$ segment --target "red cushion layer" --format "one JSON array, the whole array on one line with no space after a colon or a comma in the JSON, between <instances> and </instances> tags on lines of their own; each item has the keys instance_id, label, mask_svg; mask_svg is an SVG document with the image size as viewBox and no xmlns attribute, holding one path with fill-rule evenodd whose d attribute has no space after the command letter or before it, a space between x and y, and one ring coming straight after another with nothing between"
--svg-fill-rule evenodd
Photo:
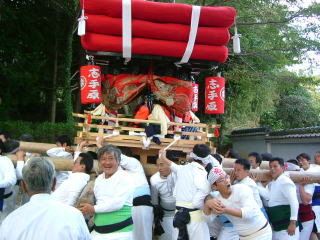
<instances>
[{"instance_id":1,"label":"red cushion layer","mask_svg":"<svg viewBox=\"0 0 320 240\"><path fill-rule=\"evenodd\" d=\"M175 57L179 58L182 57L185 51L187 43L185 42L180 42L140 38L132 38L132 54L155 55L162 56ZM122 52L122 37L118 36L105 35L92 33L87 32L85 36L81 38L82 45L86 50L93 51L120 52ZM204 60L220 62L225 62L228 55L228 51L227 47L223 46L215 46L195 44L191 58L192 59Z\"/></svg>"},{"instance_id":2,"label":"red cushion layer","mask_svg":"<svg viewBox=\"0 0 320 240\"><path fill-rule=\"evenodd\" d=\"M140 20L135 20L135 18L132 22L132 36L134 37L149 38L163 40L178 41L187 42L189 38L190 26L181 24L165 23L156 23ZM113 35L122 36L122 18L113 18L102 15L88 15L87 24L87 31L89 32L109 35ZM215 45L223 45L228 43L230 39L230 35L228 29L223 27L199 27L197 33L196 44Z\"/></svg>"},{"instance_id":3,"label":"red cushion layer","mask_svg":"<svg viewBox=\"0 0 320 240\"><path fill-rule=\"evenodd\" d=\"M177 4L167 3L136 0L132 0L132 18L153 22L168 23L174 23L190 25L192 9L192 5L182 4ZM230 27L234 22L236 14L235 9L230 7L201 7L201 11L199 23L199 26L224 27ZM105 15L117 18L122 18L122 0L84 0L85 13L90 14ZM80 1L81 5L84 1Z\"/></svg>"}]
</instances>

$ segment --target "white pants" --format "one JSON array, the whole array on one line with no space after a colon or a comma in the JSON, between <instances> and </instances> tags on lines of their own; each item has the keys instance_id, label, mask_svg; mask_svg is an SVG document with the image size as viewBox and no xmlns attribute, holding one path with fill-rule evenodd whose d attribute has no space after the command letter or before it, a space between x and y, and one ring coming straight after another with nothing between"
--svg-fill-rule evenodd
<instances>
[{"instance_id":1,"label":"white pants","mask_svg":"<svg viewBox=\"0 0 320 240\"><path fill-rule=\"evenodd\" d=\"M132 240L132 232L120 232L116 233L102 234L95 232L97 231L92 231L91 234L92 240Z\"/></svg>"},{"instance_id":2,"label":"white pants","mask_svg":"<svg viewBox=\"0 0 320 240\"><path fill-rule=\"evenodd\" d=\"M227 227L223 226L221 229L221 230L217 238L219 240L239 240L239 236L237 232L235 231L234 227Z\"/></svg>"},{"instance_id":3,"label":"white pants","mask_svg":"<svg viewBox=\"0 0 320 240\"><path fill-rule=\"evenodd\" d=\"M312 206L312 209L315 214L316 217L315 222L317 228L317 232L320 233L320 206Z\"/></svg>"},{"instance_id":4,"label":"white pants","mask_svg":"<svg viewBox=\"0 0 320 240\"><path fill-rule=\"evenodd\" d=\"M206 221L209 228L210 236L212 236L216 238L219 236L220 232L222 229L223 225L219 219L213 215L209 215L211 216L204 216L204 218Z\"/></svg>"},{"instance_id":5,"label":"white pants","mask_svg":"<svg viewBox=\"0 0 320 240\"><path fill-rule=\"evenodd\" d=\"M159 238L159 240L173 240L172 235L173 237L173 228L174 230L173 223L173 216L169 216L171 217L163 217L163 221L161 221L161 226L162 226L164 231L165 231Z\"/></svg>"},{"instance_id":6,"label":"white pants","mask_svg":"<svg viewBox=\"0 0 320 240\"><path fill-rule=\"evenodd\" d=\"M153 215L153 208L149 206L133 206L132 209L132 217L134 225L133 232L133 240L150 240L152 239L152 235Z\"/></svg>"},{"instance_id":7,"label":"white pants","mask_svg":"<svg viewBox=\"0 0 320 240\"><path fill-rule=\"evenodd\" d=\"M299 227L297 227L295 231L295 234L291 236L289 234L288 236L287 230L277 231L278 232L274 231L273 230L272 236L272 240L299 240ZM308 240L307 238L306 240Z\"/></svg>"},{"instance_id":8,"label":"white pants","mask_svg":"<svg viewBox=\"0 0 320 240\"><path fill-rule=\"evenodd\" d=\"M314 221L315 220L309 220L311 221L302 222L303 229L300 233L300 237L299 240L309 240L310 238L311 233L313 229Z\"/></svg>"},{"instance_id":9,"label":"white pants","mask_svg":"<svg viewBox=\"0 0 320 240\"><path fill-rule=\"evenodd\" d=\"M189 237L189 240L210 240L210 235L208 226L206 222L204 221L200 221L202 222L192 222L188 224L187 225L187 229ZM174 240L178 239L179 230L176 228L174 228L173 234L173 238Z\"/></svg>"},{"instance_id":10,"label":"white pants","mask_svg":"<svg viewBox=\"0 0 320 240\"><path fill-rule=\"evenodd\" d=\"M240 240L272 240L272 230L270 224L267 225L267 226L257 232L250 235L251 236L244 237L240 237Z\"/></svg>"}]
</instances>

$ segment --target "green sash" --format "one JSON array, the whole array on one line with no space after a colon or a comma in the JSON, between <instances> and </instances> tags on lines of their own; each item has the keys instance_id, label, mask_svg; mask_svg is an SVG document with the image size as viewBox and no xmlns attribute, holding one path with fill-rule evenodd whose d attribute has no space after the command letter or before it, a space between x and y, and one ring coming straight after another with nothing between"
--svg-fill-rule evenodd
<instances>
[{"instance_id":1,"label":"green sash","mask_svg":"<svg viewBox=\"0 0 320 240\"><path fill-rule=\"evenodd\" d=\"M94 222L96 226L102 226L109 225L121 222L131 217L132 216L131 211L132 206L128 206L124 205L120 210L114 211L113 212L97 213L95 215ZM129 232L133 230L133 226L132 224L115 232Z\"/></svg>"},{"instance_id":2,"label":"green sash","mask_svg":"<svg viewBox=\"0 0 320 240\"><path fill-rule=\"evenodd\" d=\"M267 211L268 215L274 231L278 231L285 230L287 229L290 223L291 211L290 205L278 205L280 206L269 207ZM296 226L298 226L298 220L296 223Z\"/></svg>"}]
</instances>

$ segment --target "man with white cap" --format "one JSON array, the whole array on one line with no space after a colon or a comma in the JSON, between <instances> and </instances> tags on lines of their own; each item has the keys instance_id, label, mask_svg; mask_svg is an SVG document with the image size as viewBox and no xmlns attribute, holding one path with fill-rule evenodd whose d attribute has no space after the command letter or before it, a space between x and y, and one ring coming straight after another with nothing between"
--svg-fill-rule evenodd
<instances>
[{"instance_id":1,"label":"man with white cap","mask_svg":"<svg viewBox=\"0 0 320 240\"><path fill-rule=\"evenodd\" d=\"M272 240L272 231L269 224L259 207L253 196L252 190L248 186L241 184L231 185L229 177L221 168L212 168L208 175L208 181L210 182L212 190L216 190L220 193L214 198L210 195L205 199L204 213L207 215L214 214L214 216L224 214L234 226L235 229L238 233L241 240Z\"/></svg>"},{"instance_id":2,"label":"man with white cap","mask_svg":"<svg viewBox=\"0 0 320 240\"><path fill-rule=\"evenodd\" d=\"M177 210L173 223L175 227L173 235L173 239L178 239L179 234L179 239L202 240L209 240L210 238L209 228L200 209L203 209L204 198L210 193L210 185L207 179L207 172L205 168L211 161L204 160L205 163L201 160L207 157L211 152L209 147L204 144L197 144L194 148L193 154L189 155L194 159L191 163L184 165L177 165L166 158L166 153L164 150L160 150L160 158L164 161L168 163L172 171L176 174L177 178L175 187L176 205Z\"/></svg>"}]
</instances>

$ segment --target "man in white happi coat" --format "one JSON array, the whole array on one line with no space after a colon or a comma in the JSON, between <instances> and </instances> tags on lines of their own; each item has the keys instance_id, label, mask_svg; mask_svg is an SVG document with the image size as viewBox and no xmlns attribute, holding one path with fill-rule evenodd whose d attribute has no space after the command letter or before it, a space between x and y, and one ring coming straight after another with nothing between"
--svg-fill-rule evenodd
<instances>
[{"instance_id":1,"label":"man in white happi coat","mask_svg":"<svg viewBox=\"0 0 320 240\"><path fill-rule=\"evenodd\" d=\"M208 215L213 214L213 218L218 215L224 214L233 225L241 240L272 240L272 230L267 220L254 199L252 191L249 187L243 184L237 184L231 186L229 177L222 169L214 168L208 173L208 181L210 182L212 190L217 190L219 193L214 199L210 194L205 200L204 214Z\"/></svg>"},{"instance_id":2,"label":"man in white happi coat","mask_svg":"<svg viewBox=\"0 0 320 240\"><path fill-rule=\"evenodd\" d=\"M234 176L235 177L231 176L231 183L234 184L242 184L246 185L251 188L255 200L266 217L267 219L267 215L266 211L263 206L260 196L258 187L255 181L249 176L250 172L250 164L249 160L245 159L238 159L235 161L234 168Z\"/></svg>"},{"instance_id":3,"label":"man in white happi coat","mask_svg":"<svg viewBox=\"0 0 320 240\"><path fill-rule=\"evenodd\" d=\"M313 229L315 216L313 212L311 202L312 204L312 197L316 186L312 183L307 184L308 180L305 178L300 184L296 184L297 195L299 203L299 210L298 212L299 220L302 224L303 229L300 233L300 240L309 239L311 235ZM305 153L302 153L297 156L297 159L301 168L300 172L314 172L318 169L314 169L311 166L311 160L309 155Z\"/></svg>"},{"instance_id":4,"label":"man in white happi coat","mask_svg":"<svg viewBox=\"0 0 320 240\"><path fill-rule=\"evenodd\" d=\"M49 157L73 159L73 150L71 146L71 142L70 138L66 135L61 135L56 139L56 143L57 147L52 148L48 150L46 152ZM56 171L56 182L57 180L56 186L57 190L62 183L62 182L69 178L69 174L72 172L67 171Z\"/></svg>"},{"instance_id":5,"label":"man in white happi coat","mask_svg":"<svg viewBox=\"0 0 320 240\"><path fill-rule=\"evenodd\" d=\"M59 240L63 239L90 240L90 235L87 226L80 211L75 208L58 202L52 199L50 193L55 184L54 175L54 165L48 160L44 158L31 158L23 169L23 175L22 186L30 197L30 201L14 211L3 221L0 230L0 240L42 239Z\"/></svg>"},{"instance_id":6,"label":"man in white happi coat","mask_svg":"<svg viewBox=\"0 0 320 240\"><path fill-rule=\"evenodd\" d=\"M159 240L173 240L172 236L173 232L173 219L175 212L176 204L176 200L173 194L174 189L176 180L176 176L170 169L169 163L164 162L160 159L158 159L157 162L158 169L159 171L153 175L150 179L151 187L151 193L152 203L155 209L155 219L158 220L154 223L160 228L159 224L160 224L164 232L160 235ZM159 216L156 216L156 212Z\"/></svg>"},{"instance_id":7,"label":"man in white happi coat","mask_svg":"<svg viewBox=\"0 0 320 240\"><path fill-rule=\"evenodd\" d=\"M176 197L176 207L178 211L174 218L174 227L173 239L177 239L178 237L183 237L187 234L190 240L196 240L200 239L205 240L209 240L210 236L209 229L202 212L204 198L210 193L210 185L207 179L207 172L205 168L211 162L211 158L209 157L211 150L206 144L196 144L193 150L193 160L191 163L184 165L177 165L166 158L166 152L161 149L159 153L161 159L169 164L171 169L177 176L175 191ZM188 221L188 216L190 216L190 221Z\"/></svg>"},{"instance_id":8,"label":"man in white happi coat","mask_svg":"<svg viewBox=\"0 0 320 240\"><path fill-rule=\"evenodd\" d=\"M314 235L312 239L316 239L316 237L320 238L320 184L316 184L315 182L315 189L312 200L312 208L315 215L315 224L314 233L311 233ZM311 164L311 168L313 170L311 171L320 172L320 151L317 151L314 155L314 160L315 164Z\"/></svg>"},{"instance_id":9,"label":"man in white happi coat","mask_svg":"<svg viewBox=\"0 0 320 240\"><path fill-rule=\"evenodd\" d=\"M260 190L259 191L263 198L267 200L268 206L268 212L269 220L272 226L273 230L273 240L299 240L299 229L297 221L298 215L299 203L297 197L296 191L296 187L292 180L284 174L284 159L275 157L269 161L270 173L273 180L269 183L265 189L259 186Z\"/></svg>"},{"instance_id":10,"label":"man in white happi coat","mask_svg":"<svg viewBox=\"0 0 320 240\"><path fill-rule=\"evenodd\" d=\"M1 139L0 142L0 225L7 215L15 209L15 201L13 195L13 189L17 181L14 166L11 160L7 157L2 155L5 150L5 148L4 144Z\"/></svg>"},{"instance_id":11,"label":"man in white happi coat","mask_svg":"<svg viewBox=\"0 0 320 240\"><path fill-rule=\"evenodd\" d=\"M133 239L132 232L133 228L132 211L132 205L134 188L135 186L131 175L126 171L120 168L121 157L121 153L120 149L112 145L106 145L98 150L98 158L101 170L104 172L99 175L95 181L94 188L94 195L97 203L94 206L87 203L80 204L80 209L84 216L88 216L94 214L94 225L92 233L92 239L99 240L129 240Z\"/></svg>"},{"instance_id":12,"label":"man in white happi coat","mask_svg":"<svg viewBox=\"0 0 320 240\"><path fill-rule=\"evenodd\" d=\"M72 168L72 172L69 176L69 178L62 183L59 188L52 193L53 199L71 206L75 206L80 195L82 191L90 179L90 175L93 165L93 160L90 154L84 153L80 153L74 163Z\"/></svg>"}]
</instances>

